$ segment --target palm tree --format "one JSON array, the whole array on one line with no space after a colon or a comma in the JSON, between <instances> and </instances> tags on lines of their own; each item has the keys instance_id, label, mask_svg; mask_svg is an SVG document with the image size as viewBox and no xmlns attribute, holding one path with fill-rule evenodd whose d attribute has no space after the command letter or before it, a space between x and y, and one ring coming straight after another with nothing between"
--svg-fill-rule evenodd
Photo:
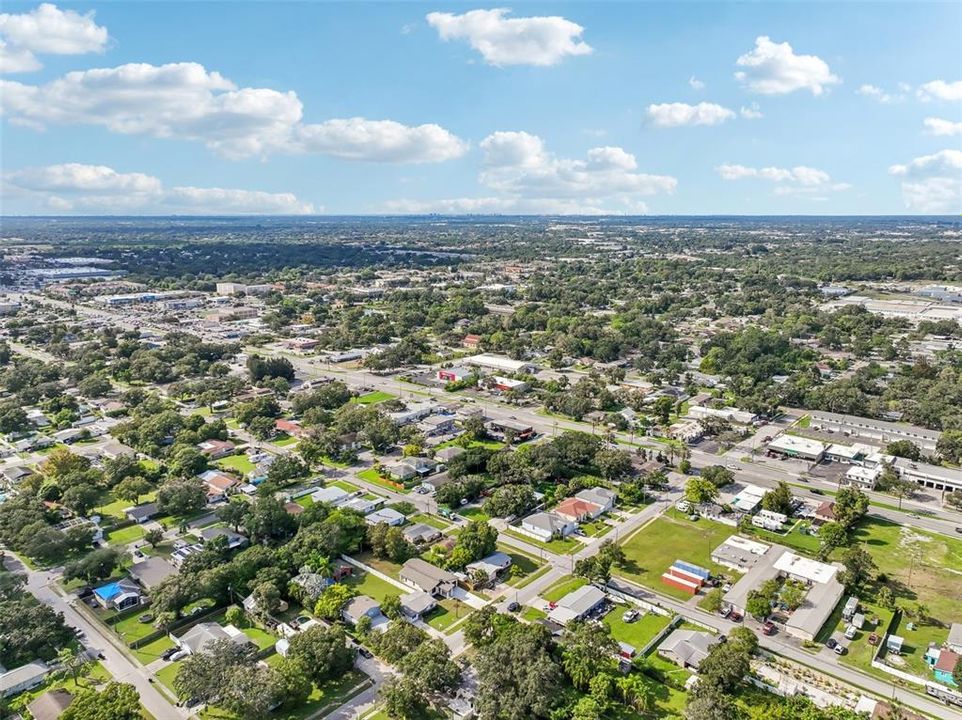
<instances>
[{"instance_id":1,"label":"palm tree","mask_svg":"<svg viewBox=\"0 0 962 720\"><path fill-rule=\"evenodd\" d=\"M318 554L317 556L312 558L311 563L314 568L315 572L325 578L333 577L334 571L334 564L330 557Z\"/></svg>"}]
</instances>

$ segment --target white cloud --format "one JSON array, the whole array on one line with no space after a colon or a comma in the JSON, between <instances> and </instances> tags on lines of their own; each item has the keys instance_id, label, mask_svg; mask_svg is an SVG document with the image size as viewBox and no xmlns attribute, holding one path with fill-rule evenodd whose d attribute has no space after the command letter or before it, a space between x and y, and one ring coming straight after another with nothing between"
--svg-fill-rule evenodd
<instances>
[{"instance_id":1,"label":"white cloud","mask_svg":"<svg viewBox=\"0 0 962 720\"><path fill-rule=\"evenodd\" d=\"M547 151L541 138L524 132L494 132L479 144L485 155L479 180L484 185L495 190L531 198L579 198L596 204L599 199L629 200L638 196L673 192L678 183L674 177L634 172L638 167L635 157L618 147L599 147L588 150L584 161L557 157Z\"/></svg>"},{"instance_id":2,"label":"white cloud","mask_svg":"<svg viewBox=\"0 0 962 720\"><path fill-rule=\"evenodd\" d=\"M440 38L446 41L455 40L467 40L471 47L478 51L488 64L496 66L519 65L552 66L558 63L568 56L590 55L592 48L580 39L584 28L562 17L554 16L518 18L505 18L510 11L503 8L486 10L473 10L460 15L440 12L429 13L426 17L428 23L438 31Z\"/></svg>"},{"instance_id":3,"label":"white cloud","mask_svg":"<svg viewBox=\"0 0 962 720\"><path fill-rule=\"evenodd\" d=\"M750 106L742 106L739 112L740 116L744 119L750 120L757 119L764 117L763 113L762 113L758 104L753 102Z\"/></svg>"},{"instance_id":4,"label":"white cloud","mask_svg":"<svg viewBox=\"0 0 962 720\"><path fill-rule=\"evenodd\" d=\"M705 87L705 83L693 76L691 76L688 81L691 88L697 91L703 90Z\"/></svg>"},{"instance_id":5,"label":"white cloud","mask_svg":"<svg viewBox=\"0 0 962 720\"><path fill-rule=\"evenodd\" d=\"M4 174L4 194L28 198L51 210L64 211L133 212L150 213L217 214L303 214L316 212L313 204L301 202L294 194L233 189L180 186L166 188L158 178L141 173L120 173L107 166L69 163L42 167L27 168Z\"/></svg>"},{"instance_id":6,"label":"white cloud","mask_svg":"<svg viewBox=\"0 0 962 720\"><path fill-rule=\"evenodd\" d=\"M962 135L962 122L955 122L948 120L939 118L929 117L924 120L923 124L929 134L940 136L947 136Z\"/></svg>"},{"instance_id":7,"label":"white cloud","mask_svg":"<svg viewBox=\"0 0 962 720\"><path fill-rule=\"evenodd\" d=\"M653 126L661 128L696 125L705 126L715 125L736 117L736 112L717 104L704 102L694 105L677 103L650 104L647 109L647 115Z\"/></svg>"},{"instance_id":8,"label":"white cloud","mask_svg":"<svg viewBox=\"0 0 962 720\"><path fill-rule=\"evenodd\" d=\"M140 64L72 72L46 84L35 86L0 79L4 99L3 112L15 123L37 127L53 124L101 125L117 133L199 141L222 156L238 158L276 153L320 153L358 160L394 162L434 162L460 156L468 148L460 139L437 125L406 126L393 121L358 118L329 120L318 124L302 123L303 107L296 93L263 88L238 88L232 81L197 63L175 63L159 66Z\"/></svg>"},{"instance_id":9,"label":"white cloud","mask_svg":"<svg viewBox=\"0 0 962 720\"><path fill-rule=\"evenodd\" d=\"M93 10L83 15L72 10L62 11L53 4L43 3L30 12L18 14L6 13L0 14L0 73L29 72L43 67L35 54L68 55L102 52L109 38L107 29L96 24Z\"/></svg>"},{"instance_id":10,"label":"white cloud","mask_svg":"<svg viewBox=\"0 0 962 720\"><path fill-rule=\"evenodd\" d=\"M947 82L943 80L935 80L924 84L918 88L917 93L919 98L924 101L936 100L957 101L962 100L962 81Z\"/></svg>"},{"instance_id":11,"label":"white cloud","mask_svg":"<svg viewBox=\"0 0 962 720\"><path fill-rule=\"evenodd\" d=\"M821 95L826 87L841 82L822 59L813 55L796 55L789 43L774 43L766 36L758 36L754 50L737 58L736 65L743 69L735 73L735 77L752 91L762 94L771 95L787 94L799 90L808 90L814 95Z\"/></svg>"},{"instance_id":12,"label":"white cloud","mask_svg":"<svg viewBox=\"0 0 962 720\"><path fill-rule=\"evenodd\" d=\"M901 102L905 100L904 89L904 84L899 83L900 92L895 94L890 94L877 86L870 84L862 84L856 91L857 94L875 99L879 102L885 104L889 104L897 102Z\"/></svg>"},{"instance_id":13,"label":"white cloud","mask_svg":"<svg viewBox=\"0 0 962 720\"><path fill-rule=\"evenodd\" d=\"M499 131L488 136L479 145L484 154L479 179L480 184L496 194L473 197L459 197L434 200L395 200L385 206L392 212L418 213L433 212L472 213L567 214L644 213L649 210L641 198L675 191L677 180L673 177L638 172L636 157L619 147L606 146L589 149L583 160L558 157L546 149L542 138L528 133Z\"/></svg>"},{"instance_id":14,"label":"white cloud","mask_svg":"<svg viewBox=\"0 0 962 720\"><path fill-rule=\"evenodd\" d=\"M768 167L758 168L726 163L716 167L716 171L723 180L732 181L747 179L761 179L775 184L774 192L778 195L805 194L817 192L847 190L850 186L846 183L835 183L827 172L807 166L796 166L792 168Z\"/></svg>"},{"instance_id":15,"label":"white cloud","mask_svg":"<svg viewBox=\"0 0 962 720\"><path fill-rule=\"evenodd\" d=\"M348 159L384 162L439 162L459 157L467 151L467 144L437 124L428 124L411 127L390 120L376 121L361 118L331 120L318 124L300 126L296 143L302 151L310 153L321 153Z\"/></svg>"},{"instance_id":16,"label":"white cloud","mask_svg":"<svg viewBox=\"0 0 962 720\"><path fill-rule=\"evenodd\" d=\"M901 186L904 204L908 209L924 213L959 213L962 209L962 150L946 149L933 154L915 158L908 163L892 165L888 170L892 175L902 178Z\"/></svg>"}]
</instances>

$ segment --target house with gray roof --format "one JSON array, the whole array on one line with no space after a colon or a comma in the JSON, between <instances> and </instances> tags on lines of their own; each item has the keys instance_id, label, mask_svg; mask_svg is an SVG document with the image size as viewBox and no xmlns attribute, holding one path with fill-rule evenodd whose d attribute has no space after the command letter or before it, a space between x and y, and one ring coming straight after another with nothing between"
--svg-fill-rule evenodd
<instances>
[{"instance_id":1,"label":"house with gray roof","mask_svg":"<svg viewBox=\"0 0 962 720\"><path fill-rule=\"evenodd\" d=\"M421 590L435 597L450 597L457 586L457 579L455 575L447 571L437 567L419 558L413 558L406 561L400 570L399 577L402 582L416 589Z\"/></svg>"},{"instance_id":2,"label":"house with gray roof","mask_svg":"<svg viewBox=\"0 0 962 720\"><path fill-rule=\"evenodd\" d=\"M424 615L434 609L437 605L436 601L429 593L422 591L416 591L400 596L401 611L410 618L418 620Z\"/></svg>"},{"instance_id":3,"label":"house with gray roof","mask_svg":"<svg viewBox=\"0 0 962 720\"><path fill-rule=\"evenodd\" d=\"M683 668L698 668L701 662L708 654L712 646L719 642L718 638L710 633L684 629L676 629L658 646L658 654Z\"/></svg>"}]
</instances>

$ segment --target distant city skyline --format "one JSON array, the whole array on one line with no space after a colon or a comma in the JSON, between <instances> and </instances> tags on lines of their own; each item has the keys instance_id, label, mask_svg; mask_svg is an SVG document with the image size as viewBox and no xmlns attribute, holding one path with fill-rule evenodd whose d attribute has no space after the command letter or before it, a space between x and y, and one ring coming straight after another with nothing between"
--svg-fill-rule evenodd
<instances>
[{"instance_id":1,"label":"distant city skyline","mask_svg":"<svg viewBox=\"0 0 962 720\"><path fill-rule=\"evenodd\" d=\"M731 215L958 214L962 209L962 7L957 3L517 3L504 6L455 3L36 3L6 2L0 18L2 214L578 214Z\"/></svg>"}]
</instances>

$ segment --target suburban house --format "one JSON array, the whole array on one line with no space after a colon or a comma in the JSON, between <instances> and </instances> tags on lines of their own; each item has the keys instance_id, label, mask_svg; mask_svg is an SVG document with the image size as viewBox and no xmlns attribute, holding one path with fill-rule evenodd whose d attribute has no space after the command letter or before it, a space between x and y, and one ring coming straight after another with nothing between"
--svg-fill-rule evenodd
<instances>
[{"instance_id":1,"label":"suburban house","mask_svg":"<svg viewBox=\"0 0 962 720\"><path fill-rule=\"evenodd\" d=\"M50 670L44 662L37 660L0 674L0 697L10 697L38 686L44 681Z\"/></svg>"},{"instance_id":2,"label":"suburban house","mask_svg":"<svg viewBox=\"0 0 962 720\"><path fill-rule=\"evenodd\" d=\"M341 488L336 486L327 486L316 490L310 495L315 503L327 503L333 505L338 505L350 496L348 492Z\"/></svg>"},{"instance_id":3,"label":"suburban house","mask_svg":"<svg viewBox=\"0 0 962 720\"><path fill-rule=\"evenodd\" d=\"M124 512L126 517L138 524L142 524L159 514L159 505L155 502L151 502L124 509Z\"/></svg>"},{"instance_id":4,"label":"suburban house","mask_svg":"<svg viewBox=\"0 0 962 720\"><path fill-rule=\"evenodd\" d=\"M403 514L391 508L382 508L369 514L365 518L365 522L371 525L375 525L380 523L384 523L390 526L400 526L405 522L406 518Z\"/></svg>"},{"instance_id":5,"label":"suburban house","mask_svg":"<svg viewBox=\"0 0 962 720\"><path fill-rule=\"evenodd\" d=\"M607 488L597 486L577 492L574 497L594 504L601 508L600 514L612 510L614 506L617 497L615 492Z\"/></svg>"},{"instance_id":6,"label":"suburban house","mask_svg":"<svg viewBox=\"0 0 962 720\"><path fill-rule=\"evenodd\" d=\"M435 597L450 597L458 585L456 576L419 558L413 558L406 561L400 570L399 577L402 582L414 588L425 592Z\"/></svg>"},{"instance_id":7,"label":"suburban house","mask_svg":"<svg viewBox=\"0 0 962 720\"><path fill-rule=\"evenodd\" d=\"M450 416L435 415L424 419L420 422L420 426L426 436L431 436L444 435L453 432L455 428L455 418Z\"/></svg>"},{"instance_id":8,"label":"suburban house","mask_svg":"<svg viewBox=\"0 0 962 720\"><path fill-rule=\"evenodd\" d=\"M217 460L234 454L235 447L233 443L216 439L209 439L198 444L198 449L211 460Z\"/></svg>"},{"instance_id":9,"label":"suburban house","mask_svg":"<svg viewBox=\"0 0 962 720\"><path fill-rule=\"evenodd\" d=\"M433 541L440 537L442 533L439 529L424 523L416 523L406 527L403 531L403 535L406 540L416 545L422 545Z\"/></svg>"},{"instance_id":10,"label":"suburban house","mask_svg":"<svg viewBox=\"0 0 962 720\"><path fill-rule=\"evenodd\" d=\"M382 614L380 603L369 596L364 595L360 595L350 599L341 611L341 615L346 622L354 626L365 616L371 618L372 628L381 627L382 631L390 621Z\"/></svg>"},{"instance_id":11,"label":"suburban house","mask_svg":"<svg viewBox=\"0 0 962 720\"><path fill-rule=\"evenodd\" d=\"M415 468L411 465L405 462L398 462L385 466L385 470L393 479L403 482L415 478L418 474Z\"/></svg>"},{"instance_id":12,"label":"suburban house","mask_svg":"<svg viewBox=\"0 0 962 720\"><path fill-rule=\"evenodd\" d=\"M657 652L663 657L683 668L698 668L701 662L708 654L712 646L719 642L718 638L710 633L683 629L675 629L659 646Z\"/></svg>"},{"instance_id":13,"label":"suburban house","mask_svg":"<svg viewBox=\"0 0 962 720\"><path fill-rule=\"evenodd\" d=\"M208 527L200 530L199 532L195 533L202 543L206 543L220 537L225 537L228 549L232 550L240 548L248 544L248 538L244 535L224 527Z\"/></svg>"},{"instance_id":14,"label":"suburban house","mask_svg":"<svg viewBox=\"0 0 962 720\"><path fill-rule=\"evenodd\" d=\"M414 592L400 596L401 611L408 617L415 620L419 620L437 606L436 600L429 594L423 591L414 591Z\"/></svg>"},{"instance_id":15,"label":"suburban house","mask_svg":"<svg viewBox=\"0 0 962 720\"><path fill-rule=\"evenodd\" d=\"M181 649L186 651L190 654L197 654L202 652L209 644L218 640L229 640L238 645L246 645L252 642L241 630L232 625L222 626L213 622L203 622L191 628L181 637L170 636L174 643Z\"/></svg>"},{"instance_id":16,"label":"suburban house","mask_svg":"<svg viewBox=\"0 0 962 720\"><path fill-rule=\"evenodd\" d=\"M121 610L138 605L141 601L141 588L134 581L127 579L110 583L94 589L93 593L97 603L106 609Z\"/></svg>"},{"instance_id":17,"label":"suburban house","mask_svg":"<svg viewBox=\"0 0 962 720\"><path fill-rule=\"evenodd\" d=\"M207 499L208 503L214 503L225 500L230 493L240 485L240 481L236 478L232 476L222 472L214 470L207 470L198 476L207 487Z\"/></svg>"},{"instance_id":18,"label":"suburban house","mask_svg":"<svg viewBox=\"0 0 962 720\"><path fill-rule=\"evenodd\" d=\"M293 437L301 437L304 433L304 428L299 423L284 419L278 419L275 423L275 430L279 433L284 433Z\"/></svg>"},{"instance_id":19,"label":"suburban house","mask_svg":"<svg viewBox=\"0 0 962 720\"><path fill-rule=\"evenodd\" d=\"M962 659L961 655L947 648L930 647L926 651L924 658L925 661L932 669L935 680L944 684L952 686L957 686L952 676L956 664Z\"/></svg>"},{"instance_id":20,"label":"suburban house","mask_svg":"<svg viewBox=\"0 0 962 720\"><path fill-rule=\"evenodd\" d=\"M448 463L455 458L465 453L465 449L456 445L452 445L441 449L435 452L435 459L443 463Z\"/></svg>"},{"instance_id":21,"label":"suburban house","mask_svg":"<svg viewBox=\"0 0 962 720\"><path fill-rule=\"evenodd\" d=\"M813 520L816 524L821 524L835 521L834 504L832 501L824 501L819 506L814 513Z\"/></svg>"},{"instance_id":22,"label":"suburban house","mask_svg":"<svg viewBox=\"0 0 962 720\"><path fill-rule=\"evenodd\" d=\"M601 508L593 503L574 497L569 497L560 502L554 509L553 513L574 523L578 523L595 517L601 514Z\"/></svg>"},{"instance_id":23,"label":"suburban house","mask_svg":"<svg viewBox=\"0 0 962 720\"><path fill-rule=\"evenodd\" d=\"M57 720L71 704L74 698L73 694L61 687L42 694L30 703L27 708L33 720Z\"/></svg>"},{"instance_id":24,"label":"suburban house","mask_svg":"<svg viewBox=\"0 0 962 720\"><path fill-rule=\"evenodd\" d=\"M488 582L493 582L504 572L508 570L512 564L512 558L504 552L495 552L477 561L470 563L465 567L467 572L470 576L479 571L485 574Z\"/></svg>"},{"instance_id":25,"label":"suburban house","mask_svg":"<svg viewBox=\"0 0 962 720\"><path fill-rule=\"evenodd\" d=\"M519 527L521 532L546 542L555 537L567 538L576 528L576 523L570 519L551 512L538 512L523 519Z\"/></svg>"},{"instance_id":26,"label":"suburban house","mask_svg":"<svg viewBox=\"0 0 962 720\"><path fill-rule=\"evenodd\" d=\"M177 572L176 568L163 557L158 555L149 557L138 563L132 564L128 570L131 577L142 587L149 592L153 588L157 586L164 580Z\"/></svg>"},{"instance_id":27,"label":"suburban house","mask_svg":"<svg viewBox=\"0 0 962 720\"><path fill-rule=\"evenodd\" d=\"M563 626L574 620L582 620L607 601L607 596L603 591L592 585L586 585L567 594L556 603L553 603L546 619Z\"/></svg>"},{"instance_id":28,"label":"suburban house","mask_svg":"<svg viewBox=\"0 0 962 720\"><path fill-rule=\"evenodd\" d=\"M947 640L947 644L950 649L957 653L962 654L962 623L952 623L949 632Z\"/></svg>"}]
</instances>

